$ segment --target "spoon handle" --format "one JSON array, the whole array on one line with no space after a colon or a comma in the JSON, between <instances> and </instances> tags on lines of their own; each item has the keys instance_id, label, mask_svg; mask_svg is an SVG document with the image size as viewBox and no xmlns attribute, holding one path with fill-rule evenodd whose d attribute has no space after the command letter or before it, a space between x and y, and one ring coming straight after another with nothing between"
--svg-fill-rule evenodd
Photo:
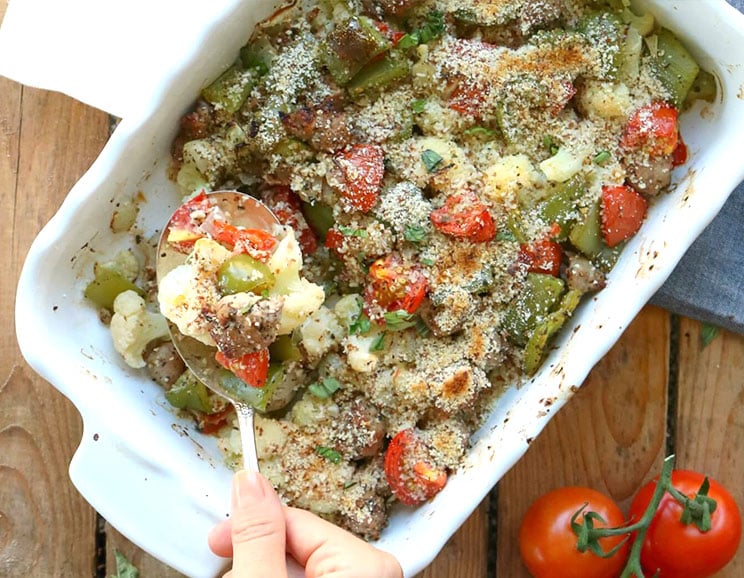
<instances>
[{"instance_id":1,"label":"spoon handle","mask_svg":"<svg viewBox=\"0 0 744 578\"><path fill-rule=\"evenodd\" d=\"M254 425L254 410L252 406L242 403L234 403L236 411L241 440L243 457L243 466L246 470L258 472L259 468L256 449Z\"/></svg>"}]
</instances>

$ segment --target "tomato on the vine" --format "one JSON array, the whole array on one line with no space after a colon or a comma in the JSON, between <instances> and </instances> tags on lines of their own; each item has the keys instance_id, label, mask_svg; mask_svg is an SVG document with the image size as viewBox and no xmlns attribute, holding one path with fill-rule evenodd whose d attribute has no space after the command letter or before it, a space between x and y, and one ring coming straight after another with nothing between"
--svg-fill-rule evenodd
<instances>
[{"instance_id":1,"label":"tomato on the vine","mask_svg":"<svg viewBox=\"0 0 744 578\"><path fill-rule=\"evenodd\" d=\"M595 527L615 527L624 524L624 514L611 498L591 488L570 486L556 489L541 496L530 506L523 518L519 534L520 551L524 562L531 574L536 578L613 578L619 575L628 557L629 546L626 541L610 558L603 558L589 550L581 553L577 547L577 536L571 525L572 517L580 510L596 512L604 522L594 520ZM609 552L623 540L622 536L600 538L599 544L604 552ZM580 515L576 522L582 524Z\"/></svg>"},{"instance_id":2,"label":"tomato on the vine","mask_svg":"<svg viewBox=\"0 0 744 578\"><path fill-rule=\"evenodd\" d=\"M641 564L646 576L654 576L657 570L659 578L705 578L713 575L725 566L735 555L742 533L742 525L740 512L732 496L721 484L709 479L710 486L707 496L715 501L716 505L710 516L710 529L703 533L694 523L686 524L681 521L684 507L670 493L665 493L648 529L641 551ZM701 473L685 470L672 471L671 485L684 495L692 498L699 490L705 478ZM629 517L631 522L638 521L649 504L656 484L656 479L641 487L630 506Z\"/></svg>"}]
</instances>

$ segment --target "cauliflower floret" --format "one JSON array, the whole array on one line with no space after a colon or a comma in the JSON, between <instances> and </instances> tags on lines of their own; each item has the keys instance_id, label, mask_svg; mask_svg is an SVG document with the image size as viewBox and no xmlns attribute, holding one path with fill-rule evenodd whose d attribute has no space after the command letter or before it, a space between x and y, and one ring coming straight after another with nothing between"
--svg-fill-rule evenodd
<instances>
[{"instance_id":1,"label":"cauliflower floret","mask_svg":"<svg viewBox=\"0 0 744 578\"><path fill-rule=\"evenodd\" d=\"M160 309L164 316L175 324L181 333L192 337L209 346L216 346L209 332L209 325L202 313L205 308L210 308L221 298L215 282L216 272L224 261L232 255L230 251L211 239L205 238L198 240L187 263L175 267L160 281L158 289L158 300Z\"/></svg>"},{"instance_id":2,"label":"cauliflower floret","mask_svg":"<svg viewBox=\"0 0 744 578\"><path fill-rule=\"evenodd\" d=\"M128 290L119 294L114 301L113 307L114 313L111 320L110 327L114 346L116 350L130 367L141 368L146 365L143 355L144 349L150 341L167 337L169 333L166 320L161 314L148 311L144 299L134 291Z\"/></svg>"},{"instance_id":3,"label":"cauliflower floret","mask_svg":"<svg viewBox=\"0 0 744 578\"><path fill-rule=\"evenodd\" d=\"M379 359L378 355L372 352L373 347L375 346L380 338L379 333L373 332L367 335L351 335L346 338L343 343L349 365L354 371L362 373L368 373L376 369Z\"/></svg>"},{"instance_id":4,"label":"cauliflower floret","mask_svg":"<svg viewBox=\"0 0 744 578\"><path fill-rule=\"evenodd\" d=\"M281 295L285 300L277 335L288 334L301 324L324 303L325 297L322 287L310 282L304 278L300 277L300 270L303 264L301 250L291 228L284 237L280 240L276 249L269 260L268 265L275 277L275 283L269 293L271 295Z\"/></svg>"},{"instance_id":5,"label":"cauliflower floret","mask_svg":"<svg viewBox=\"0 0 744 578\"><path fill-rule=\"evenodd\" d=\"M338 319L331 310L324 306L322 306L307 318L300 327L300 333L304 349L311 359L319 359L334 347L337 343L345 334L344 328L340 324Z\"/></svg>"}]
</instances>

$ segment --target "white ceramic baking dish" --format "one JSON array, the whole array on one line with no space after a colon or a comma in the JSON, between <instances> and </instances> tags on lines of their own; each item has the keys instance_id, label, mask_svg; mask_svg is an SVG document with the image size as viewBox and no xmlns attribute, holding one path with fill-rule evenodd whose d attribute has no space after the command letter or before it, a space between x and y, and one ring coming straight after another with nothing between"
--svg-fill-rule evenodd
<instances>
[{"instance_id":1,"label":"white ceramic baking dish","mask_svg":"<svg viewBox=\"0 0 744 578\"><path fill-rule=\"evenodd\" d=\"M129 243L129 237L114 235L107 225L116 202L141 192L140 224L146 232L156 231L176 204L177 192L166 176L169 148L180 118L203 87L231 62L255 23L275 8L268 0L247 1L229 7L214 26L194 41L194 52L184 55L182 65L167 76L141 113L122 122L93 166L72 190L59 211L39 235L29 253L19 282L16 317L19 346L31 366L73 402L83 417L84 434L70 467L71 479L85 498L117 529L148 552L191 577L214 577L225 563L211 554L205 542L208 529L228 514L230 475L212 438L203 436L169 412L161 390L143 374L127 368L112 348L110 335L82 294L96 260ZM532 440L579 386L598 359L609 349L636 314L668 276L689 245L718 212L731 191L744 176L741 158L744 130L744 17L722 0L639 0L639 9L650 7L660 22L678 33L706 69L714 72L721 85L717 102L698 106L683 116L682 131L690 152L690 162L673 175L677 185L654 205L640 233L633 239L612 274L607 288L580 308L541 371L528 384L507 390L476 437L463 467L433 501L417 509L397 509L377 545L395 554L409 577L422 570L500 478L521 457Z\"/></svg>"}]
</instances>

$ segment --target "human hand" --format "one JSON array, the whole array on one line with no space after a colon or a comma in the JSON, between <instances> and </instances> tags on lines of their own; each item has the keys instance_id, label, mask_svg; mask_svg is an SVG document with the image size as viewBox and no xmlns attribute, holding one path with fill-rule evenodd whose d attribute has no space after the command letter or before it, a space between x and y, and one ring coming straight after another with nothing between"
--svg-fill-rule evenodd
<instances>
[{"instance_id":1,"label":"human hand","mask_svg":"<svg viewBox=\"0 0 744 578\"><path fill-rule=\"evenodd\" d=\"M209 546L216 555L233 558L232 569L224 576L234 578L285 578L292 575L288 571L287 554L304 568L306 578L402 578L402 571L398 562L393 556L376 548L347 532L307 511L283 506L272 485L260 474L243 470L234 474L233 481L231 518L214 526L208 537Z\"/></svg>"}]
</instances>

